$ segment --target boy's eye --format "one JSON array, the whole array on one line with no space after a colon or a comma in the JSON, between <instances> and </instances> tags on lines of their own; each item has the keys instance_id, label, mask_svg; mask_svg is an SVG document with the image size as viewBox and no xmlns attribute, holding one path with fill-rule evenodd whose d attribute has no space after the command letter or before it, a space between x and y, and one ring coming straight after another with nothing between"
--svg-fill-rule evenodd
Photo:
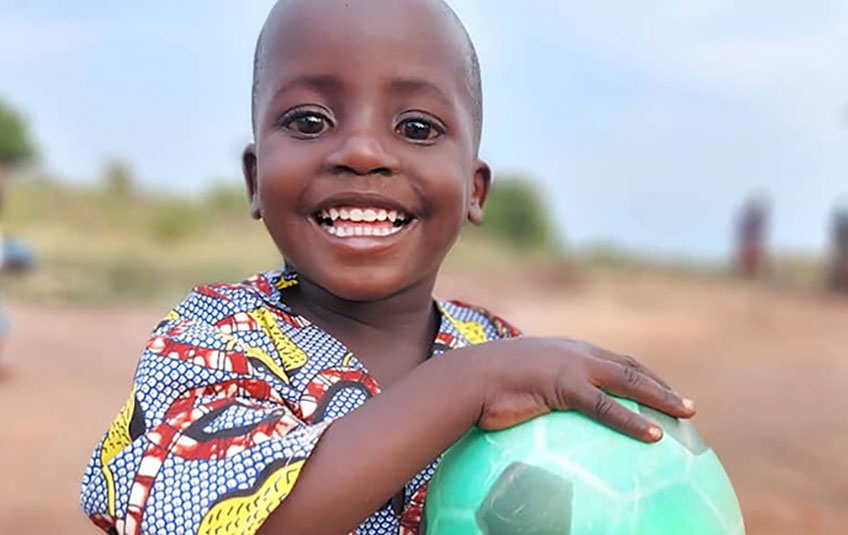
<instances>
[{"instance_id":1,"label":"boy's eye","mask_svg":"<svg viewBox=\"0 0 848 535\"><path fill-rule=\"evenodd\" d=\"M438 127L427 121L420 119L405 119L396 128L397 133L406 138L415 141L429 141L443 134Z\"/></svg>"},{"instance_id":2,"label":"boy's eye","mask_svg":"<svg viewBox=\"0 0 848 535\"><path fill-rule=\"evenodd\" d=\"M303 113L292 118L285 122L284 127L298 134L311 137L319 135L329 129L331 125L327 118L317 113Z\"/></svg>"}]
</instances>

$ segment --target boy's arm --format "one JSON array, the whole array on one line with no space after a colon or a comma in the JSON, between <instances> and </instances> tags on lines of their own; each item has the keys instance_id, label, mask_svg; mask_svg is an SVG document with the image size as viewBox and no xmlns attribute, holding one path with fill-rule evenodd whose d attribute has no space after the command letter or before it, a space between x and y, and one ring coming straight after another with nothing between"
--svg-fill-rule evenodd
<instances>
[{"instance_id":1,"label":"boy's arm","mask_svg":"<svg viewBox=\"0 0 848 535\"><path fill-rule=\"evenodd\" d=\"M483 403L483 391L480 379L475 375L474 358L458 358L459 350L427 361L389 388L354 411L334 422L322 436L316 448L303 468L291 493L266 521L258 533L266 535L309 534L346 534L374 511L378 509L416 473L461 436L476 421Z\"/></svg>"},{"instance_id":2,"label":"boy's arm","mask_svg":"<svg viewBox=\"0 0 848 535\"><path fill-rule=\"evenodd\" d=\"M571 340L520 338L454 350L421 365L386 391L332 424L322 436L290 494L265 522L258 533L268 535L346 533L388 500L411 477L475 424L488 429L502 429L550 411L576 409L607 425L649 443L661 439L661 428L611 400L603 391L630 398L678 417L690 417L695 413L692 404L652 378L650 373L633 360Z\"/></svg>"}]
</instances>

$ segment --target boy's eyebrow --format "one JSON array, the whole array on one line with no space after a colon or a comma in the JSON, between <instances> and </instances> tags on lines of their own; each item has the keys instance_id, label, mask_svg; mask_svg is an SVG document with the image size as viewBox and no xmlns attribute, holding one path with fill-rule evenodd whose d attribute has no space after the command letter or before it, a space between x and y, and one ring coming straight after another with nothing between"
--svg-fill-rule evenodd
<instances>
[{"instance_id":1,"label":"boy's eyebrow","mask_svg":"<svg viewBox=\"0 0 848 535\"><path fill-rule=\"evenodd\" d=\"M286 81L275 90L273 97L275 99L280 95L296 87L305 87L325 93L339 93L345 83L334 74L303 74ZM390 80L387 84L387 88L390 92L403 94L426 93L435 97L448 107L454 104L453 100L437 85L424 78L412 77L398 77Z\"/></svg>"},{"instance_id":2,"label":"boy's eyebrow","mask_svg":"<svg viewBox=\"0 0 848 535\"><path fill-rule=\"evenodd\" d=\"M443 102L447 106L453 106L453 100L437 85L423 78L396 78L391 80L388 84L389 89L393 92L410 94L411 93L429 93L433 95Z\"/></svg>"},{"instance_id":3,"label":"boy's eyebrow","mask_svg":"<svg viewBox=\"0 0 848 535\"><path fill-rule=\"evenodd\" d=\"M342 84L338 78L331 74L308 74L298 76L290 80L285 81L282 85L275 90L274 94L274 98L287 91L295 87L302 86L324 92L336 92L340 90Z\"/></svg>"}]
</instances>

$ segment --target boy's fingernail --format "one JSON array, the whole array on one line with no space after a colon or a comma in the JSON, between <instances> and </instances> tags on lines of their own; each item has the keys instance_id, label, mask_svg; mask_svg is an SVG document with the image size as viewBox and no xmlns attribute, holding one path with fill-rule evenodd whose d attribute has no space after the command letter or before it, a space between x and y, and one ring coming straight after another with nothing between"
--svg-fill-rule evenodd
<instances>
[{"instance_id":1,"label":"boy's fingernail","mask_svg":"<svg viewBox=\"0 0 848 535\"><path fill-rule=\"evenodd\" d=\"M694 411L695 407L695 404L693 400L688 398L684 398L682 402L684 407L689 411Z\"/></svg>"},{"instance_id":2,"label":"boy's fingernail","mask_svg":"<svg viewBox=\"0 0 848 535\"><path fill-rule=\"evenodd\" d=\"M656 440L660 439L662 436L662 430L658 427L651 427L648 432L651 438L655 439Z\"/></svg>"}]
</instances>

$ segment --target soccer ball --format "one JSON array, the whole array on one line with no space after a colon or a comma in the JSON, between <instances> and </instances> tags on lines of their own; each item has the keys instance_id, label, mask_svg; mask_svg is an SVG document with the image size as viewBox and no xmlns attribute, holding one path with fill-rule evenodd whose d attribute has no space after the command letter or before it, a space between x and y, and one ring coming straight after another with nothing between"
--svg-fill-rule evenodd
<instances>
[{"instance_id":1,"label":"soccer ball","mask_svg":"<svg viewBox=\"0 0 848 535\"><path fill-rule=\"evenodd\" d=\"M487 432L475 428L446 451L428 489L425 502L421 534L434 535L744 535L743 520L735 493L718 459L689 421L679 420L629 400L616 399L621 404L661 425L665 436L656 444L645 444L604 427L574 411L550 413L503 431Z\"/></svg>"}]
</instances>

